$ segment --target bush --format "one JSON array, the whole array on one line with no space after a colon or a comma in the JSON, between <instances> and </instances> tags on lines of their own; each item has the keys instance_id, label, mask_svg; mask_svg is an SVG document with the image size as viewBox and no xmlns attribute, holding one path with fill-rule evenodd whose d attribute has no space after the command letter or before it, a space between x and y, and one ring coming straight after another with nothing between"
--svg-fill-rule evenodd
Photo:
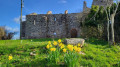
<instances>
[{"instance_id":1,"label":"bush","mask_svg":"<svg viewBox=\"0 0 120 67\"><path fill-rule=\"evenodd\" d=\"M99 29L96 27L83 27L81 28L82 30L80 35L85 38L92 38L90 37L94 38L92 37L102 39L104 38L102 38L104 33L104 32L102 28L100 29Z\"/></svg>"}]
</instances>

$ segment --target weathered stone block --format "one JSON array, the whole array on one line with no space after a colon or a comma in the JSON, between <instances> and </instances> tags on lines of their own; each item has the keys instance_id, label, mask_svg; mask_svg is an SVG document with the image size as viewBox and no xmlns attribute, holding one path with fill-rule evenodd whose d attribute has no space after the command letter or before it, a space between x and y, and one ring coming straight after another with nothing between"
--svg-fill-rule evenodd
<instances>
[{"instance_id":1,"label":"weathered stone block","mask_svg":"<svg viewBox=\"0 0 120 67\"><path fill-rule=\"evenodd\" d=\"M68 10L67 11L66 9L65 14L68 14Z\"/></svg>"},{"instance_id":2,"label":"weathered stone block","mask_svg":"<svg viewBox=\"0 0 120 67\"><path fill-rule=\"evenodd\" d=\"M28 14L31 15L37 15L37 13L30 13L32 14Z\"/></svg>"},{"instance_id":3,"label":"weathered stone block","mask_svg":"<svg viewBox=\"0 0 120 67\"><path fill-rule=\"evenodd\" d=\"M52 11L48 11L47 14L52 14Z\"/></svg>"},{"instance_id":4,"label":"weathered stone block","mask_svg":"<svg viewBox=\"0 0 120 67\"><path fill-rule=\"evenodd\" d=\"M65 39L64 42L66 44L76 45L80 43L80 46L83 47L85 40L81 38L72 38L68 39Z\"/></svg>"}]
</instances>

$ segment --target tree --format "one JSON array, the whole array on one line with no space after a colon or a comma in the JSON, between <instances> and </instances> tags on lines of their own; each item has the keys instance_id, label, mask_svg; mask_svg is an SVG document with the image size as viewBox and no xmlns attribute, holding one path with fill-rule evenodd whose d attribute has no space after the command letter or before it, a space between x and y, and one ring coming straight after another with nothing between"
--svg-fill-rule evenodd
<instances>
[{"instance_id":1,"label":"tree","mask_svg":"<svg viewBox=\"0 0 120 67\"><path fill-rule=\"evenodd\" d=\"M89 14L88 15L88 16L85 20L85 26L90 26L97 27L98 24L95 19L96 19L96 17L98 14L99 10L99 6L92 5L92 7Z\"/></svg>"},{"instance_id":2,"label":"tree","mask_svg":"<svg viewBox=\"0 0 120 67\"><path fill-rule=\"evenodd\" d=\"M9 40L13 38L13 36L18 32L12 32L5 30L5 27L0 27L0 40Z\"/></svg>"},{"instance_id":3,"label":"tree","mask_svg":"<svg viewBox=\"0 0 120 67\"><path fill-rule=\"evenodd\" d=\"M108 44L109 42L109 37L110 39L109 32L109 27L111 22L111 35L112 37L110 45L114 45L115 43L114 30L114 21L116 13L118 9L119 4L119 0L115 0L115 4L113 5L113 8L112 7L112 3L111 6L108 7L108 9L105 9L107 16L107 20L108 24L107 25L108 39ZM116 4L116 6L114 6L115 5Z\"/></svg>"},{"instance_id":4,"label":"tree","mask_svg":"<svg viewBox=\"0 0 120 67\"><path fill-rule=\"evenodd\" d=\"M5 35L5 29L2 27L0 27L0 41Z\"/></svg>"}]
</instances>

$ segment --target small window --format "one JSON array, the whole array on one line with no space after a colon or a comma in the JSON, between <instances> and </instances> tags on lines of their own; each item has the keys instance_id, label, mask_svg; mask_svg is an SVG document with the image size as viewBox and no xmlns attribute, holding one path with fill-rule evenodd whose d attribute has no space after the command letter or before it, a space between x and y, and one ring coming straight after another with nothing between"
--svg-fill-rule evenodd
<instances>
[{"instance_id":1,"label":"small window","mask_svg":"<svg viewBox=\"0 0 120 67\"><path fill-rule=\"evenodd\" d=\"M34 25L36 25L35 19L34 21Z\"/></svg>"},{"instance_id":2,"label":"small window","mask_svg":"<svg viewBox=\"0 0 120 67\"><path fill-rule=\"evenodd\" d=\"M54 18L54 21L56 21L56 18Z\"/></svg>"}]
</instances>

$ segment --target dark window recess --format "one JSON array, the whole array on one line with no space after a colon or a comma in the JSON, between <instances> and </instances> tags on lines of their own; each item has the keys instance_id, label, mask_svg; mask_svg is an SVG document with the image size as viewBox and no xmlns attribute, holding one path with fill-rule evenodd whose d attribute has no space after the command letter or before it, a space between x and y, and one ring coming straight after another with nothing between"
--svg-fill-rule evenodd
<instances>
[{"instance_id":1,"label":"dark window recess","mask_svg":"<svg viewBox=\"0 0 120 67\"><path fill-rule=\"evenodd\" d=\"M56 21L56 18L54 18L54 21Z\"/></svg>"},{"instance_id":2,"label":"dark window recess","mask_svg":"<svg viewBox=\"0 0 120 67\"><path fill-rule=\"evenodd\" d=\"M49 22L49 18L47 18L47 22Z\"/></svg>"},{"instance_id":3,"label":"dark window recess","mask_svg":"<svg viewBox=\"0 0 120 67\"><path fill-rule=\"evenodd\" d=\"M23 34L22 37L25 37L25 33L21 33Z\"/></svg>"}]
</instances>

